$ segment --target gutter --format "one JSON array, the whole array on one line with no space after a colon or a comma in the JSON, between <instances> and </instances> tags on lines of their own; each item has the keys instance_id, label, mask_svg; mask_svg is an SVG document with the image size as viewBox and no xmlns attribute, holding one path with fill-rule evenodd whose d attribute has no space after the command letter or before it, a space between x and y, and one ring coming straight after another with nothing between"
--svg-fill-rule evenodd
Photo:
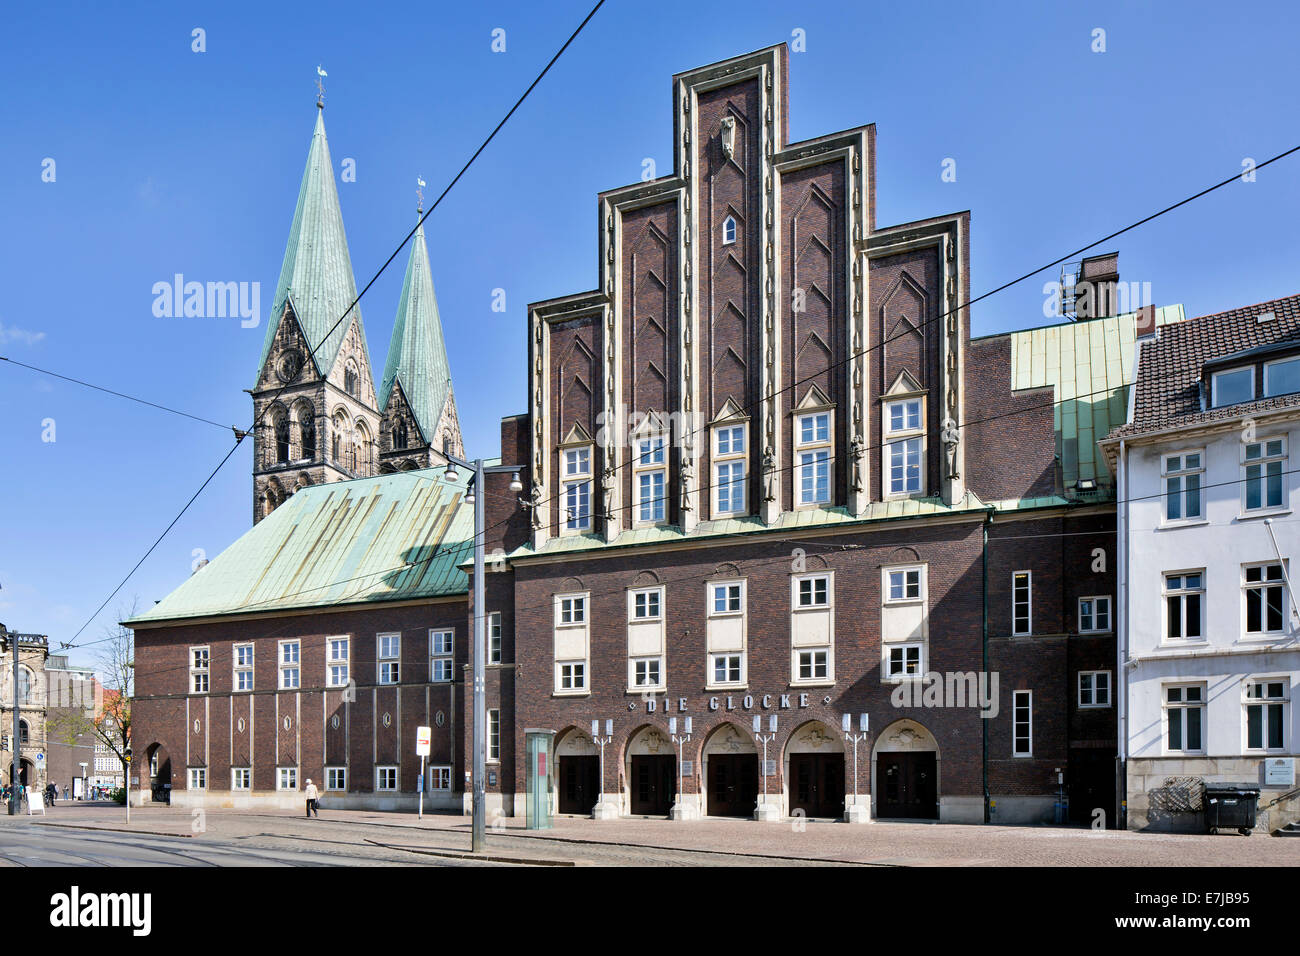
<instances>
[{"instance_id":1,"label":"gutter","mask_svg":"<svg viewBox=\"0 0 1300 956\"><path fill-rule=\"evenodd\" d=\"M1129 633L1129 566L1128 543L1129 517L1129 474L1126 439L1121 438L1119 444L1117 487L1121 493L1120 505L1117 509L1117 575L1120 609L1118 624L1116 671L1118 676L1117 711L1116 823L1118 829L1127 829L1127 782L1126 778L1128 727L1129 670L1127 665Z\"/></svg>"},{"instance_id":2,"label":"gutter","mask_svg":"<svg viewBox=\"0 0 1300 956\"><path fill-rule=\"evenodd\" d=\"M991 508L986 514L983 529L982 564L982 670L987 679L989 664L988 624L989 620L988 583L988 530L992 521L993 511ZM986 825L991 822L989 785L988 780L988 730L989 720L981 715L982 737L982 765L983 821Z\"/></svg>"}]
</instances>

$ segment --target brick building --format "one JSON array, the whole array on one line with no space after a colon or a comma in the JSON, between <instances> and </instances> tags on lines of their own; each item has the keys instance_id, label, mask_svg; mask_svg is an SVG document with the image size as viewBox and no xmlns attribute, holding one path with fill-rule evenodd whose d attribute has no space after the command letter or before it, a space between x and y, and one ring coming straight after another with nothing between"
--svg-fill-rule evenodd
<instances>
[{"instance_id":1,"label":"brick building","mask_svg":"<svg viewBox=\"0 0 1300 956\"><path fill-rule=\"evenodd\" d=\"M47 782L46 742L47 728L46 660L48 656L48 638L44 635L28 634L9 631L0 623L0 729L0 774L7 785L13 782L15 740L20 751L17 776L19 784L43 790ZM15 675L13 656L15 644L18 651L17 671ZM20 707L16 721L13 706L16 698Z\"/></svg>"},{"instance_id":2,"label":"brick building","mask_svg":"<svg viewBox=\"0 0 1300 956\"><path fill-rule=\"evenodd\" d=\"M1088 320L970 340L969 213L891 225L877 224L873 125L789 143L786 47L776 46L673 77L673 174L599 194L598 288L529 306L528 410L502 420L501 450L486 476L488 669L487 792L491 812L524 812L529 741L546 755L544 789L560 813L898 818L1050 822L1067 795L1075 820L1116 819L1114 660L1115 485L1094 441L1124 420L1138 317L1099 309ZM434 726L434 766L424 784L447 807L467 805L470 516L463 488L434 469L307 487L132 625L137 631L136 755L169 755L174 801L295 803L304 778L323 779L341 806L413 805L418 779L413 727ZM1181 320L1177 308L1142 315L1149 324ZM405 402L418 409L425 399L403 380Z\"/></svg>"}]
</instances>

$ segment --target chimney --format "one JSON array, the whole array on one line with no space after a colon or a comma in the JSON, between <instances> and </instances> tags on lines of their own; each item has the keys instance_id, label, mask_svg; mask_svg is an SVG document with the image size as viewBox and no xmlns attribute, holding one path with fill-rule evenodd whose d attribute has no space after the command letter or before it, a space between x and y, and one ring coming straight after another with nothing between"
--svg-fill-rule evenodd
<instances>
[{"instance_id":1,"label":"chimney","mask_svg":"<svg viewBox=\"0 0 1300 956\"><path fill-rule=\"evenodd\" d=\"M1112 252L1082 259L1076 278L1074 290L1075 302L1075 313L1078 320L1112 317L1118 314L1118 252Z\"/></svg>"}]
</instances>

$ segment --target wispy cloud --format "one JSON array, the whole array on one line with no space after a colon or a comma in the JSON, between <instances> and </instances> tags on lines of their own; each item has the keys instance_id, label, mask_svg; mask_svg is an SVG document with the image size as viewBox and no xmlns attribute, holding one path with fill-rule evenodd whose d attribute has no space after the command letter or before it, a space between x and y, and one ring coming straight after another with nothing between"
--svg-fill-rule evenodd
<instances>
[{"instance_id":1,"label":"wispy cloud","mask_svg":"<svg viewBox=\"0 0 1300 956\"><path fill-rule=\"evenodd\" d=\"M7 326L0 321L0 345L7 344L13 342L29 345L34 345L46 338L46 332L36 332L12 326Z\"/></svg>"}]
</instances>

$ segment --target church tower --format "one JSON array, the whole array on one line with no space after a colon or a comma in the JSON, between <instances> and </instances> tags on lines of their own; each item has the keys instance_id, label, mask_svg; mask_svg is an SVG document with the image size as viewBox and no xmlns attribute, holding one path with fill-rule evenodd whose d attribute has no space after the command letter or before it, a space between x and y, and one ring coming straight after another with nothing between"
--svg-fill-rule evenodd
<instances>
[{"instance_id":1,"label":"church tower","mask_svg":"<svg viewBox=\"0 0 1300 956\"><path fill-rule=\"evenodd\" d=\"M380 389L380 473L430 467L445 463L444 452L465 457L441 323L432 281L423 225L419 225L413 239Z\"/></svg>"},{"instance_id":2,"label":"church tower","mask_svg":"<svg viewBox=\"0 0 1300 956\"><path fill-rule=\"evenodd\" d=\"M377 441L380 417L359 303L344 315L357 295L323 118L323 105L318 99L318 114L260 359L256 385L250 390L254 405L254 524L299 488L318 483L370 476L378 472Z\"/></svg>"}]
</instances>

